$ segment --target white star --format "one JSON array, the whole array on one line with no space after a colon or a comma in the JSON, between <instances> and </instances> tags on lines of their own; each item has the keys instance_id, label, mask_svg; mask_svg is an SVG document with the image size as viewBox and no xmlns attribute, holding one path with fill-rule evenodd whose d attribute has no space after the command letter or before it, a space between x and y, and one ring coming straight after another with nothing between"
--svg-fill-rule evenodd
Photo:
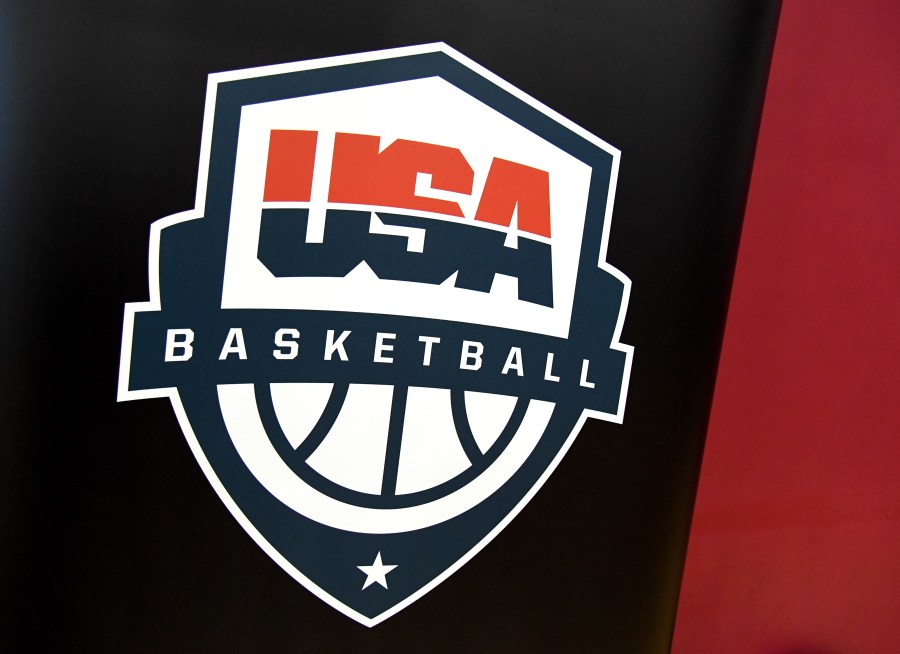
<instances>
[{"instance_id":1,"label":"white star","mask_svg":"<svg viewBox=\"0 0 900 654\"><path fill-rule=\"evenodd\" d=\"M374 583L378 583L386 589L388 588L387 584L386 575L397 567L397 565L385 565L382 561L381 552L379 551L372 565L368 566L357 566L359 570L365 573L367 577L362 587L363 590Z\"/></svg>"}]
</instances>

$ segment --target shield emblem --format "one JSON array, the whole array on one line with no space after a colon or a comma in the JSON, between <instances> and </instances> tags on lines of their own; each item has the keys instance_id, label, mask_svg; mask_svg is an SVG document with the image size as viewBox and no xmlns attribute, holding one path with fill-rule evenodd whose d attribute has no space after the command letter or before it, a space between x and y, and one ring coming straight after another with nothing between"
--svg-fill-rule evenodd
<instances>
[{"instance_id":1,"label":"shield emblem","mask_svg":"<svg viewBox=\"0 0 900 654\"><path fill-rule=\"evenodd\" d=\"M150 239L150 301L125 305L118 398L122 400L169 397L194 456L224 503L252 538L289 574L325 602L364 625L374 626L424 595L475 555L522 509L561 460L587 417L622 423L633 349L619 340L630 288L629 280L605 261L620 152L442 43L210 75L195 209L154 222Z\"/></svg>"}]
</instances>

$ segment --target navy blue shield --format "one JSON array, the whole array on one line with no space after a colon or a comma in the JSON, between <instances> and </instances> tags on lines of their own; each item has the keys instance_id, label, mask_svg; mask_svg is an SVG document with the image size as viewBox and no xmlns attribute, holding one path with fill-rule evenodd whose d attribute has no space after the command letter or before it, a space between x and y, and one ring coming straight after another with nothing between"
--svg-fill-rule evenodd
<instances>
[{"instance_id":1,"label":"navy blue shield","mask_svg":"<svg viewBox=\"0 0 900 654\"><path fill-rule=\"evenodd\" d=\"M633 349L619 342L630 286L627 278L605 262L620 152L443 44L215 74L209 80L195 209L156 221L150 237L150 301L126 305L118 399L169 397L199 465L227 507L253 539L290 575L331 606L371 627L426 594L478 552L521 510L555 468L588 417L622 423Z\"/></svg>"}]
</instances>

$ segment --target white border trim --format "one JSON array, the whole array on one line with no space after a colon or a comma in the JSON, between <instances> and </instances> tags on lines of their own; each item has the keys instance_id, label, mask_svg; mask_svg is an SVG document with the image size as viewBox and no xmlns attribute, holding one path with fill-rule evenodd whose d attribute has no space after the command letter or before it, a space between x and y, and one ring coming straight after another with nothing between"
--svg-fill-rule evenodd
<instances>
[{"instance_id":1,"label":"white border trim","mask_svg":"<svg viewBox=\"0 0 900 654\"><path fill-rule=\"evenodd\" d=\"M326 604L367 627L373 627L412 604L457 571L501 532L535 495L556 468L571 446L588 417L621 424L623 420L634 348L620 342L631 289L631 279L606 262L609 237L621 152L442 42L429 44L210 74L207 87L194 209L162 218L151 225L148 263L149 301L125 304L117 397L118 402L154 398L169 398L189 446L208 480L232 515L258 545L287 573ZM613 159L598 266L623 283L624 291L611 348L625 353L626 357L622 386L616 414L585 410L556 456L531 489L500 523L466 554L431 582L387 611L373 618L368 618L335 599L299 571L272 546L246 517L224 487L206 457L195 435L176 388L167 388L132 391L128 388L135 313L161 310L159 287L159 251L161 230L176 224L203 217L207 187L213 126L218 85L230 81L429 53L442 52L608 153Z\"/></svg>"}]
</instances>

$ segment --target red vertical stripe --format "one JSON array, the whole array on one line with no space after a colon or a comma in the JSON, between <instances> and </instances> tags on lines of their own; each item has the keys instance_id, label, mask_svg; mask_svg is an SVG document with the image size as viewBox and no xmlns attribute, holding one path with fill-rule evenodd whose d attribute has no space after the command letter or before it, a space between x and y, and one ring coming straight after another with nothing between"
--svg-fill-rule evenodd
<instances>
[{"instance_id":1,"label":"red vertical stripe","mask_svg":"<svg viewBox=\"0 0 900 654\"><path fill-rule=\"evenodd\" d=\"M272 130L270 136L264 195L263 200L267 202L308 202L310 199L317 138L317 132L296 130Z\"/></svg>"}]
</instances>

